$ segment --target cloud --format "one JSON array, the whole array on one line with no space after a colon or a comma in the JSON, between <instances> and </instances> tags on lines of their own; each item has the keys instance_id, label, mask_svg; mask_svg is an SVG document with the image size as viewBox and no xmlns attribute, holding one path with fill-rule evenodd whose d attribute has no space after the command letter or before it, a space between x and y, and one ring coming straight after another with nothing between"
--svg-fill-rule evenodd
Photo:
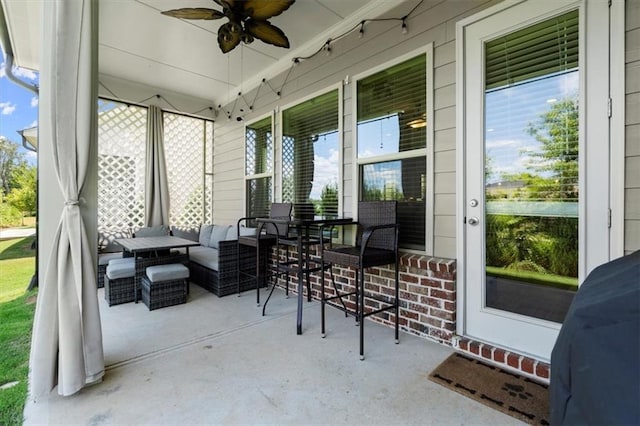
<instances>
[{"instance_id":1,"label":"cloud","mask_svg":"<svg viewBox=\"0 0 640 426\"><path fill-rule=\"evenodd\" d=\"M39 101L38 97L34 97L36 96L32 97L31 102L31 107L37 107L39 102Z\"/></svg>"},{"instance_id":2,"label":"cloud","mask_svg":"<svg viewBox=\"0 0 640 426\"><path fill-rule=\"evenodd\" d=\"M33 71L26 69L14 66L13 69L13 75L20 78L25 78L33 81L37 79L37 74ZM5 69L5 62L0 63L0 78L5 77L6 74Z\"/></svg>"},{"instance_id":3,"label":"cloud","mask_svg":"<svg viewBox=\"0 0 640 426\"><path fill-rule=\"evenodd\" d=\"M338 183L338 171L339 173L338 164L339 154L337 150L331 149L328 157L324 157L317 155L314 156L314 177L312 191L310 197L313 199L319 199L323 188L330 183Z\"/></svg>"},{"instance_id":4,"label":"cloud","mask_svg":"<svg viewBox=\"0 0 640 426\"><path fill-rule=\"evenodd\" d=\"M22 68L16 67L14 67L13 71L15 76L26 78L30 80L35 80L38 78L37 77L36 73L30 70Z\"/></svg>"},{"instance_id":5,"label":"cloud","mask_svg":"<svg viewBox=\"0 0 640 426\"><path fill-rule=\"evenodd\" d=\"M522 143L521 141L512 139L498 139L494 140L488 139L486 141L486 149L496 149L508 147L519 147Z\"/></svg>"},{"instance_id":6,"label":"cloud","mask_svg":"<svg viewBox=\"0 0 640 426\"><path fill-rule=\"evenodd\" d=\"M5 115L10 115L14 112L16 108L16 104L12 104L8 101L9 102L4 102L0 103L0 114Z\"/></svg>"},{"instance_id":7,"label":"cloud","mask_svg":"<svg viewBox=\"0 0 640 426\"><path fill-rule=\"evenodd\" d=\"M579 77L580 77L578 72L570 72L572 73L564 74L558 81L558 88L565 97L574 96L578 94L579 88Z\"/></svg>"},{"instance_id":8,"label":"cloud","mask_svg":"<svg viewBox=\"0 0 640 426\"><path fill-rule=\"evenodd\" d=\"M36 120L34 120L28 127L28 128L35 127L38 125L38 121Z\"/></svg>"}]
</instances>

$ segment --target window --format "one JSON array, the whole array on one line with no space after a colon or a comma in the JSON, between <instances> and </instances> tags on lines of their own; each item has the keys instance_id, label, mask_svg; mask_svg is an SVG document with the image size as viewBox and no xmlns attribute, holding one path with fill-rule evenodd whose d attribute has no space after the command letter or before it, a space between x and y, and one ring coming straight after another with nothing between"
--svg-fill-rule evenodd
<instances>
[{"instance_id":1,"label":"window","mask_svg":"<svg viewBox=\"0 0 640 426\"><path fill-rule=\"evenodd\" d=\"M253 217L268 216L271 202L273 199L273 186L272 182L273 166L273 141L272 118L273 117L269 116L246 126L245 131L245 178L246 212L247 217Z\"/></svg>"},{"instance_id":2,"label":"window","mask_svg":"<svg viewBox=\"0 0 640 426\"><path fill-rule=\"evenodd\" d=\"M539 283L561 281L568 289L577 290L579 262L579 78L579 15L575 10L492 40L485 44L485 136L486 268L490 276L505 277L505 272L527 270L529 275L517 277L519 281ZM548 318L546 309L540 318L561 322L565 312L554 318ZM536 310L531 316L540 316Z\"/></svg>"},{"instance_id":3,"label":"window","mask_svg":"<svg viewBox=\"0 0 640 426\"><path fill-rule=\"evenodd\" d=\"M422 251L426 250L427 174L427 116L427 83L426 54L421 54L369 76L357 80L357 153L359 172L359 199L364 201L381 200L397 200L400 229L400 247Z\"/></svg>"},{"instance_id":4,"label":"window","mask_svg":"<svg viewBox=\"0 0 640 426\"><path fill-rule=\"evenodd\" d=\"M312 203L316 214L332 215L338 213L339 139L339 91L336 89L284 110L282 114L282 201L296 204L305 203Z\"/></svg>"},{"instance_id":5,"label":"window","mask_svg":"<svg viewBox=\"0 0 640 426\"><path fill-rule=\"evenodd\" d=\"M196 227L203 223L211 223L212 205L212 164L211 157L213 142L213 122L174 113L163 112L164 138L164 146L168 177L170 200L170 224L183 228L191 228Z\"/></svg>"}]
</instances>

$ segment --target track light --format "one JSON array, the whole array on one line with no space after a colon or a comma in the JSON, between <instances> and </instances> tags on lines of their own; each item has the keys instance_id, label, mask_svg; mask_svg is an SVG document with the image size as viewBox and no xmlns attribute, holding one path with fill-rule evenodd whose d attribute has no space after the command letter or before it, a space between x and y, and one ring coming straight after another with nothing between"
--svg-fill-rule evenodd
<instances>
[{"instance_id":1,"label":"track light","mask_svg":"<svg viewBox=\"0 0 640 426\"><path fill-rule=\"evenodd\" d=\"M406 17L403 17L402 20L402 34L407 34L408 32L408 28L406 22Z\"/></svg>"},{"instance_id":2,"label":"track light","mask_svg":"<svg viewBox=\"0 0 640 426\"><path fill-rule=\"evenodd\" d=\"M362 38L364 35L364 27L365 21L362 21L360 25L359 34L359 38Z\"/></svg>"}]
</instances>

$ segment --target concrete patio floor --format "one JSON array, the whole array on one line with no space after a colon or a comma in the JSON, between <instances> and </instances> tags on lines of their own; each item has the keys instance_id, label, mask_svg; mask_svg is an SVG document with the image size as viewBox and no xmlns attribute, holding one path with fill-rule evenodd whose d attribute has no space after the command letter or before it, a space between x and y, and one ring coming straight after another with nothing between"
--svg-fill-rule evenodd
<instances>
[{"instance_id":1,"label":"concrete patio floor","mask_svg":"<svg viewBox=\"0 0 640 426\"><path fill-rule=\"evenodd\" d=\"M255 291L220 298L193 284L187 304L150 311L141 302L108 307L103 297L103 289L99 290L106 372L102 383L89 387L70 397L59 397L55 391L47 398L34 403L28 400L25 410L25 424L58 424L105 425L138 424L382 424L473 425L524 424L517 420L460 395L428 380L428 374L453 351L449 348L402 332L399 345L394 344L393 329L369 321L365 323L365 361L360 361L358 354L358 330L353 319L334 309L327 309L327 338L320 338L320 302L304 303L303 335L295 334L296 296L285 298L283 291L276 290L264 317L255 303Z\"/></svg>"}]
</instances>

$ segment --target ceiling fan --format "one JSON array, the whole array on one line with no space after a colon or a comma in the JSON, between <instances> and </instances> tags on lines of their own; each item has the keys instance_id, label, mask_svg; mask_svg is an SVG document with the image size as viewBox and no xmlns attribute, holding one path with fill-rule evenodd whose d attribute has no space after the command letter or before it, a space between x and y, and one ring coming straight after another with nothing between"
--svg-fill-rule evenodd
<instances>
[{"instance_id":1,"label":"ceiling fan","mask_svg":"<svg viewBox=\"0 0 640 426\"><path fill-rule=\"evenodd\" d=\"M215 20L225 18L230 20L219 28L217 40L222 53L227 53L236 47L241 41L247 44L253 42L255 38L267 43L280 47L289 48L289 40L281 29L271 24L267 19L280 14L291 6L296 0L212 0L222 7L222 11L205 8L186 8L176 9L160 12L165 15L181 19Z\"/></svg>"}]
</instances>

